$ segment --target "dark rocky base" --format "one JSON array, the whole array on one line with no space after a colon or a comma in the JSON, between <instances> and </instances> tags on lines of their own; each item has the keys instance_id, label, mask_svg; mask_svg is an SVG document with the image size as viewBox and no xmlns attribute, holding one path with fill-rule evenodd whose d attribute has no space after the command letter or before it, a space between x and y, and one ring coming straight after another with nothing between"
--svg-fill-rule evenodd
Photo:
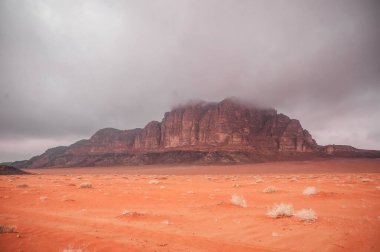
<instances>
[{"instance_id":1,"label":"dark rocky base","mask_svg":"<svg viewBox=\"0 0 380 252\"><path fill-rule=\"evenodd\" d=\"M6 165L0 165L0 175L20 175L31 174L27 172L26 172L14 167Z\"/></svg>"},{"instance_id":2,"label":"dark rocky base","mask_svg":"<svg viewBox=\"0 0 380 252\"><path fill-rule=\"evenodd\" d=\"M68 154L51 159L38 167L77 167L100 166L129 165L142 165L165 164L230 164L249 163L275 161L298 160L311 160L317 158L337 158L341 157L364 158L380 158L380 151L362 151L350 153L346 152L339 152L332 154L322 153L300 153L294 152L270 154L246 152L242 151L185 151L178 150L174 151L141 153L114 153L87 155L78 155ZM17 164L19 168L29 167L28 160Z\"/></svg>"}]
</instances>

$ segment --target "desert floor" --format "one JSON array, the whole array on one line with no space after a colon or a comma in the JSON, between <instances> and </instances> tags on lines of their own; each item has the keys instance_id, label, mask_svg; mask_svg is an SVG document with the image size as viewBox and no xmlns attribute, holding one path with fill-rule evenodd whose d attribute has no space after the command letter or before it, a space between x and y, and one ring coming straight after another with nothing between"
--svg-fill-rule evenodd
<instances>
[{"instance_id":1,"label":"desert floor","mask_svg":"<svg viewBox=\"0 0 380 252\"><path fill-rule=\"evenodd\" d=\"M166 166L78 168L44 169L31 170L36 175L0 176L0 224L9 227L15 226L14 232L0 234L0 251L380 251L380 159L340 159L336 160L325 160L269 163L227 166ZM309 222L300 220L295 217L273 218L266 216L267 211L276 203L292 204L295 211L305 208L315 210L318 220ZM230 202L233 194L243 197L246 201L247 207L236 206ZM315 195L303 195L303 190L310 185L318 190ZM279 190L268 194L262 191L269 186L274 186ZM79 188L87 183L91 183L92 188Z\"/></svg>"}]
</instances>

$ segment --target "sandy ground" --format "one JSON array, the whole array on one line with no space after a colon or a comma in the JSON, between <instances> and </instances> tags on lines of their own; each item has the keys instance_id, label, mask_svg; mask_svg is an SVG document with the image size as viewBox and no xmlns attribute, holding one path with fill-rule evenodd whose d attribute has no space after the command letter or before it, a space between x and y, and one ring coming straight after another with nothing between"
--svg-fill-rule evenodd
<instances>
[{"instance_id":1,"label":"sandy ground","mask_svg":"<svg viewBox=\"0 0 380 252\"><path fill-rule=\"evenodd\" d=\"M380 160L348 160L288 162L227 166L197 166L167 167L163 166L50 169L32 170L38 175L0 176L0 224L16 227L17 233L0 233L0 251L279 251L380 251ZM296 211L305 208L315 210L318 220L310 222L300 220L295 217L273 218L266 216L267 211L276 203L292 204ZM246 199L247 207L236 206L229 201L234 194ZM303 190L310 185L318 190L315 195L302 195ZM268 193L262 191L269 186L274 186L279 191ZM80 188L81 184L91 183L92 188Z\"/></svg>"}]
</instances>

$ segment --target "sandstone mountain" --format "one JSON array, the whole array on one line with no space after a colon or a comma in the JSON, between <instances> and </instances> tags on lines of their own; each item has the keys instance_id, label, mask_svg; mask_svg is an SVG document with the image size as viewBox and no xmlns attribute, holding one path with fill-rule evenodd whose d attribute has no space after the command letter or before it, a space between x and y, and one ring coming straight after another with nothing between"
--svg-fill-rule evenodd
<instances>
[{"instance_id":1,"label":"sandstone mountain","mask_svg":"<svg viewBox=\"0 0 380 252\"><path fill-rule=\"evenodd\" d=\"M166 113L161 122L153 121L147 124L143 129L121 130L110 128L101 129L89 139L79 141L67 147L62 146L50 149L44 153L29 160L15 162L11 165L22 168L39 167L57 167L129 164L182 163L228 163L307 158L330 156L369 157L380 157L380 152L359 150L352 147L335 145L327 146L319 146L307 130L303 129L299 121L282 114L278 114L275 109L262 108L245 103L233 98L229 98L218 103L194 102L179 106Z\"/></svg>"}]
</instances>

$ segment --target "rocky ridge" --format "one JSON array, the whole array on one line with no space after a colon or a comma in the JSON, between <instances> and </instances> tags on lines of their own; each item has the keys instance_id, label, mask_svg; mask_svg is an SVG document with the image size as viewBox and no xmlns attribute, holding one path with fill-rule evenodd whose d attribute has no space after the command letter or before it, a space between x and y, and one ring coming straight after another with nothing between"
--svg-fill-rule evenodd
<instances>
[{"instance_id":1,"label":"rocky ridge","mask_svg":"<svg viewBox=\"0 0 380 252\"><path fill-rule=\"evenodd\" d=\"M319 146L307 130L303 129L299 121L282 114L278 114L275 109L262 108L245 103L233 98L229 98L217 103L195 102L177 107L166 113L161 122L153 121L149 123L142 129L122 130L107 128L99 130L89 140L82 140L66 147L62 146L50 149L41 155L34 157L30 160L15 162L11 165L22 168L39 167L93 166L100 165L133 164L180 163L231 163L290 159L309 158L319 156L327 156L380 157L380 152L358 150L349 146Z\"/></svg>"}]
</instances>

